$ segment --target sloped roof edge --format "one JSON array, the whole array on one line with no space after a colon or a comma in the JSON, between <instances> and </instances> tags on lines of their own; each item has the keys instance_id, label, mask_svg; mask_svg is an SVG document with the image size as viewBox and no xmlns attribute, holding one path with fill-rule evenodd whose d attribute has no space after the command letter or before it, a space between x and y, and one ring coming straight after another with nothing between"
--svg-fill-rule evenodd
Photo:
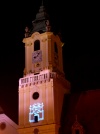
<instances>
[{"instance_id":1,"label":"sloped roof edge","mask_svg":"<svg viewBox=\"0 0 100 134\"><path fill-rule=\"evenodd\" d=\"M18 125L7 116L4 114L0 114L0 120L4 120L9 124L16 129L18 128Z\"/></svg>"}]
</instances>

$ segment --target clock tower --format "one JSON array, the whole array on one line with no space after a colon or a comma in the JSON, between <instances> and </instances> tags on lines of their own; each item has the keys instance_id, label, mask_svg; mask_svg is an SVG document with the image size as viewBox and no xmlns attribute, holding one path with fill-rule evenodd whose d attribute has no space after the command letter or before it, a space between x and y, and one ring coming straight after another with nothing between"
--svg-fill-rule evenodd
<instances>
[{"instance_id":1,"label":"clock tower","mask_svg":"<svg viewBox=\"0 0 100 134\"><path fill-rule=\"evenodd\" d=\"M36 19L32 22L33 26L32 25L32 30L29 30L27 26L25 30L26 31L25 36L24 40L23 38L23 42L25 45L25 66L23 78L19 78L19 126L18 130L19 134L57 134L59 133L62 110L64 98L64 96L70 92L70 82L65 79L63 69L63 63L62 50L63 44L59 36L54 34L51 30L50 20L48 15L43 5L43 3L40 7L39 11L36 15Z\"/></svg>"}]
</instances>

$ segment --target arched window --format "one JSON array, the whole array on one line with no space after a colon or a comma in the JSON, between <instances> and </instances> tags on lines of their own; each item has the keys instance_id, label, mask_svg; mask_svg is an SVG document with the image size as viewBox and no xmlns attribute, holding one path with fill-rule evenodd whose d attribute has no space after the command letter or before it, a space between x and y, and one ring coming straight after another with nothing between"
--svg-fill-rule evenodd
<instances>
[{"instance_id":1,"label":"arched window","mask_svg":"<svg viewBox=\"0 0 100 134\"><path fill-rule=\"evenodd\" d=\"M57 54L58 52L58 50L56 42L54 44L54 50Z\"/></svg>"},{"instance_id":2,"label":"arched window","mask_svg":"<svg viewBox=\"0 0 100 134\"><path fill-rule=\"evenodd\" d=\"M37 39L34 43L34 51L39 50L40 50L40 41L38 40Z\"/></svg>"}]
</instances>

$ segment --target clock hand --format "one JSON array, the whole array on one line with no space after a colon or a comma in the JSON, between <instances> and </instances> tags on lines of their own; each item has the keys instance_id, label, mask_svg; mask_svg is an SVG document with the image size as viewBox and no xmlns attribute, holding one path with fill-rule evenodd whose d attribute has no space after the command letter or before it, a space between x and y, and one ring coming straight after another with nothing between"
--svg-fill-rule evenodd
<instances>
[{"instance_id":1,"label":"clock hand","mask_svg":"<svg viewBox=\"0 0 100 134\"><path fill-rule=\"evenodd\" d=\"M38 51L38 56L40 54Z\"/></svg>"},{"instance_id":2,"label":"clock hand","mask_svg":"<svg viewBox=\"0 0 100 134\"><path fill-rule=\"evenodd\" d=\"M33 57L36 58L38 57L38 53L36 56Z\"/></svg>"},{"instance_id":3,"label":"clock hand","mask_svg":"<svg viewBox=\"0 0 100 134\"><path fill-rule=\"evenodd\" d=\"M34 58L37 58L39 54L37 53L35 57L34 55Z\"/></svg>"}]
</instances>

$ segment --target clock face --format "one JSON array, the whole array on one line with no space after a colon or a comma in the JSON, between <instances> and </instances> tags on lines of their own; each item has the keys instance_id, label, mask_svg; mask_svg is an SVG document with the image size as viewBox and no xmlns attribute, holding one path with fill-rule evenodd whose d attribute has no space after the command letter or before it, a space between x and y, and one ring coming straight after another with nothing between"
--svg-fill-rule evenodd
<instances>
[{"instance_id":1,"label":"clock face","mask_svg":"<svg viewBox=\"0 0 100 134\"><path fill-rule=\"evenodd\" d=\"M36 50L38 51L34 51L32 55L32 63L35 63L43 61L42 60L42 51L40 50Z\"/></svg>"}]
</instances>

